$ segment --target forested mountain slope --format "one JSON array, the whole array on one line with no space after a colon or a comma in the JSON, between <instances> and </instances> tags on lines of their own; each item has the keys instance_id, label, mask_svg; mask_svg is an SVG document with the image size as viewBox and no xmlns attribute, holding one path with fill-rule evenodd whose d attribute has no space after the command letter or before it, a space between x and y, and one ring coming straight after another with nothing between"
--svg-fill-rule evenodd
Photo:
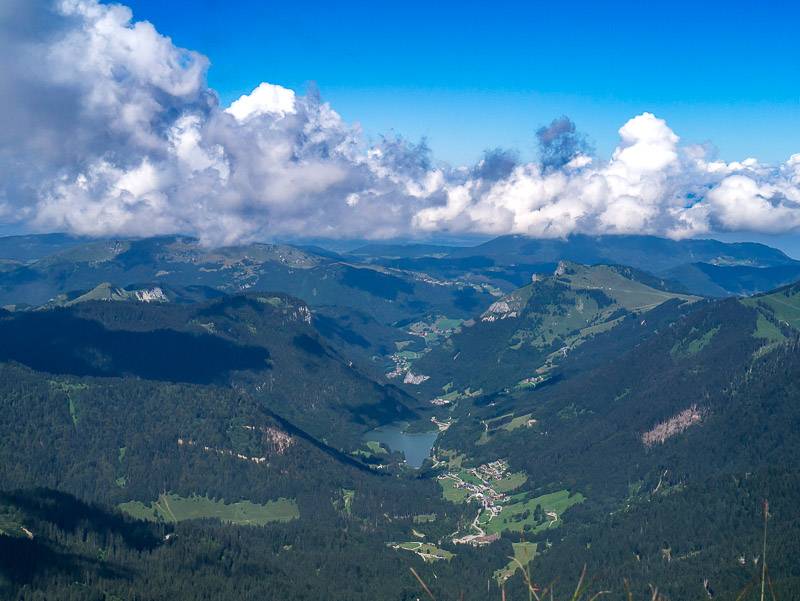
<instances>
[{"instance_id":1,"label":"forested mountain slope","mask_svg":"<svg viewBox=\"0 0 800 601\"><path fill-rule=\"evenodd\" d=\"M569 595L586 563L592 591L607 590L609 599L627 600L626 579L635 598L651 598L651 583L670 599L733 599L761 573L762 501L769 498L769 574L778 599L800 595L800 527L794 509L800 496L800 286L795 284L747 298L703 299L687 293L670 278L618 264L616 252L628 248L632 264L653 249L653 268L692 257L722 270L791 270L793 262L770 248L706 243L666 243L624 238L535 242L511 237L486 244L491 262L438 247L418 247L404 259L403 247L371 248L347 257L314 249L266 245L210 250L184 238L99 242L52 239L5 263L0 278L9 306L0 315L0 596L23 599L321 599L417 599L426 594L408 569L413 567L439 599L488 599L527 598L517 561L530 567L537 581ZM432 456L417 470L403 462L399 440L427 441ZM558 256L564 249L585 259L603 255L612 261L582 265ZM525 285L501 293L499 283L525 274ZM364 435L381 424L390 432L382 443ZM303 297L263 289L271 282ZM719 290L743 283L737 275Z\"/></svg>"},{"instance_id":2,"label":"forested mountain slope","mask_svg":"<svg viewBox=\"0 0 800 601\"><path fill-rule=\"evenodd\" d=\"M7 260L0 264L0 305L19 311L42 305L65 304L94 291L99 284L107 283L120 290L140 289L181 290L198 301L211 296L210 292L233 294L250 291L281 292L301 298L316 312L320 329L332 344L377 378L384 372L383 366L395 349L394 343L404 338L404 331L396 324L465 318L489 305L499 293L491 285L403 270L345 260L334 253L285 245L255 244L211 249L201 246L197 240L184 237L166 237L132 240L69 241L60 245L49 245L34 236L24 239L40 253L31 252L27 261ZM0 262L4 254L19 258L20 251L12 252L11 244L3 245L0 237ZM50 247L53 253L41 255Z\"/></svg>"},{"instance_id":3,"label":"forested mountain slope","mask_svg":"<svg viewBox=\"0 0 800 601\"><path fill-rule=\"evenodd\" d=\"M90 289L103 281L122 286L143 282L157 282L177 286L206 285L230 293L248 290L285 292L302 298L312 306L345 306L365 312L382 322L391 322L414 315L422 310L459 312L471 309L490 297L478 287L420 277L397 271L342 262L336 258L285 245L254 244L214 249L204 248L195 239L180 237L165 237L137 240L103 240L79 244L4 270L0 275L0 303L41 305L61 293Z\"/></svg>"},{"instance_id":4,"label":"forested mountain slope","mask_svg":"<svg viewBox=\"0 0 800 601\"><path fill-rule=\"evenodd\" d=\"M5 341L0 351L0 360L19 362L33 369L58 375L131 377L163 381L232 386L258 399L263 405L338 448L358 446L360 433L378 424L415 415L406 403L411 399L393 387L376 384L324 342L314 328L312 314L306 304L289 296L252 294L221 298L194 304L86 301L68 307L26 312L3 312L0 316L0 336Z\"/></svg>"},{"instance_id":5,"label":"forested mountain slope","mask_svg":"<svg viewBox=\"0 0 800 601\"><path fill-rule=\"evenodd\" d=\"M761 524L759 514L763 500L772 498L777 530L772 534L774 580L785 596L796 594L800 531L792 507L797 498L800 473L800 395L797 333L787 315L800 309L796 293L789 289L749 300L690 305L668 325L650 333L623 354L612 354L589 370L570 366L581 358L578 354L564 361L565 377L548 387L493 397L488 404L461 405L452 412L453 424L437 444L478 464L500 457L507 458L511 470L526 474L525 487L537 494L563 489L579 493L586 499L563 514L564 526L559 532L532 530L527 539L554 545L538 562L541 578L563 577L568 565L575 573L586 562L599 585L611 587L626 577L641 591L651 582L670 598L703 598L702 580L709 580L719 596L732 599L753 578ZM586 343L581 353L601 352L610 333ZM518 426L520 415L528 427Z\"/></svg>"},{"instance_id":6,"label":"forested mountain slope","mask_svg":"<svg viewBox=\"0 0 800 601\"><path fill-rule=\"evenodd\" d=\"M431 376L422 389L429 394L445 394L450 390L489 393L504 389L535 387L548 379L555 365L591 337L614 328L627 316L644 313L670 300L690 302L696 298L654 287L653 278L630 269L613 266L585 266L562 261L553 274L536 275L532 283L500 299L439 346L412 364L414 373Z\"/></svg>"}]
</instances>

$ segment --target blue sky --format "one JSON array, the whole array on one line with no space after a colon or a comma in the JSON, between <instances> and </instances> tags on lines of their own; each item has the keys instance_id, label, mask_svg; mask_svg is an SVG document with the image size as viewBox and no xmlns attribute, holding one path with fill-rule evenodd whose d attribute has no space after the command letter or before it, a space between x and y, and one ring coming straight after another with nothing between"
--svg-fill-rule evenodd
<instances>
[{"instance_id":1,"label":"blue sky","mask_svg":"<svg viewBox=\"0 0 800 601\"><path fill-rule=\"evenodd\" d=\"M800 5L788 2L582 2L310 2L303 3L205 0L130 0L136 19L149 19L178 45L204 52L210 59L209 83L227 103L265 80L303 91L309 81L317 82L322 94L347 121L360 122L369 136L390 131L415 139L425 135L436 156L454 163L472 163L486 147L516 147L526 159L534 156L534 129L565 113L592 139L600 155L608 156L618 140L617 129L631 116L648 110L665 119L684 142L712 142L726 161L753 156L770 163L786 159L796 149L800 133L800 38L795 30L800 19Z\"/></svg>"},{"instance_id":2,"label":"blue sky","mask_svg":"<svg viewBox=\"0 0 800 601\"><path fill-rule=\"evenodd\" d=\"M96 237L191 233L211 245L274 239L427 239L514 234L533 236L644 234L677 238L710 236L775 240L778 245L800 249L800 45L796 34L800 5L786 2L569 2L338 2L273 3L244 0L130 0L131 8L98 0L1 0L0 9L0 175L0 231L64 231ZM314 81L334 112L305 89ZM222 103L207 102L216 93Z\"/></svg>"}]
</instances>

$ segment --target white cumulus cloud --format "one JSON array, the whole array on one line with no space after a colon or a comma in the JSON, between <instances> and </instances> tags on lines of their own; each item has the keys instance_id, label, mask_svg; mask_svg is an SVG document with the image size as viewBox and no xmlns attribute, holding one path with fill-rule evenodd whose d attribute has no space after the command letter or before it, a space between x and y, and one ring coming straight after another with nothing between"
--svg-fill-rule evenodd
<instances>
[{"instance_id":1,"label":"white cumulus cloud","mask_svg":"<svg viewBox=\"0 0 800 601\"><path fill-rule=\"evenodd\" d=\"M252 117L257 117L263 115L272 115L280 117L295 113L295 93L291 90L278 85L263 82L248 95L243 95L226 109L226 112L232 115L239 121L244 121Z\"/></svg>"},{"instance_id":2,"label":"white cumulus cloud","mask_svg":"<svg viewBox=\"0 0 800 601\"><path fill-rule=\"evenodd\" d=\"M413 143L394 135L369 145L357 126L347 124L313 89L305 95L266 81L224 108L206 82L207 58L177 46L148 22L135 21L128 7L89 0L7 0L0 8L0 221L30 230L62 230L96 236L190 233L213 245L271 236L387 237L420 235L443 231L559 237L575 233L645 233L681 237L731 230L785 232L800 228L800 153L777 167L749 159L728 163L713 159L705 148L683 145L665 121L647 112L632 118L619 129L620 143L608 161L598 160L572 122L564 116L536 132L542 151L541 161L520 163L515 152L494 148L475 166L454 168L435 161L425 143Z\"/></svg>"}]
</instances>

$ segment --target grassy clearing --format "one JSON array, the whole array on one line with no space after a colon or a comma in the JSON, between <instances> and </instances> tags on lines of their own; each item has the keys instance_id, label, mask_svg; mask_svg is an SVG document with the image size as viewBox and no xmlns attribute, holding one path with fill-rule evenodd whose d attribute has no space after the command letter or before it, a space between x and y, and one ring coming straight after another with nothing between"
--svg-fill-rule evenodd
<instances>
[{"instance_id":1,"label":"grassy clearing","mask_svg":"<svg viewBox=\"0 0 800 601\"><path fill-rule=\"evenodd\" d=\"M344 512L348 515L351 515L352 511L352 504L355 498L355 490L349 489L342 489L342 499Z\"/></svg>"},{"instance_id":2,"label":"grassy clearing","mask_svg":"<svg viewBox=\"0 0 800 601\"><path fill-rule=\"evenodd\" d=\"M508 431L512 431L518 429L518 428L529 427L529 422L532 418L532 414L528 413L520 416L515 417L511 420L503 425L501 429Z\"/></svg>"},{"instance_id":3,"label":"grassy clearing","mask_svg":"<svg viewBox=\"0 0 800 601\"><path fill-rule=\"evenodd\" d=\"M515 417L510 413L494 418L485 421L486 429L480 436L477 442L480 445L488 443L496 433L503 432L510 432L521 428L534 426L535 422L532 418L532 414L529 413Z\"/></svg>"},{"instance_id":4,"label":"grassy clearing","mask_svg":"<svg viewBox=\"0 0 800 601\"><path fill-rule=\"evenodd\" d=\"M473 391L468 387L462 391L452 389L450 384L447 386L443 387L444 394L437 395L435 399L447 401L452 403L464 399L472 398L478 396L483 393L482 389L475 391Z\"/></svg>"},{"instance_id":5,"label":"grassy clearing","mask_svg":"<svg viewBox=\"0 0 800 601\"><path fill-rule=\"evenodd\" d=\"M648 309L674 298L690 301L697 300L697 297L659 290L637 281L629 279L610 266L599 265L589 268L576 265L573 271L564 277L573 289L596 289L601 291L617 303L630 310L637 311Z\"/></svg>"},{"instance_id":6,"label":"grassy clearing","mask_svg":"<svg viewBox=\"0 0 800 601\"><path fill-rule=\"evenodd\" d=\"M380 443L376 441L368 441L364 444L369 450L371 452L376 455L384 455L388 454L388 451L382 447Z\"/></svg>"},{"instance_id":7,"label":"grassy clearing","mask_svg":"<svg viewBox=\"0 0 800 601\"><path fill-rule=\"evenodd\" d=\"M444 498L448 501L459 504L467 501L468 494L465 490L456 488L452 479L440 479L438 481L441 487Z\"/></svg>"},{"instance_id":8,"label":"grassy clearing","mask_svg":"<svg viewBox=\"0 0 800 601\"><path fill-rule=\"evenodd\" d=\"M446 463L451 470L458 470L463 466L463 462L467 459L466 455L461 454L456 451L445 449L438 449L436 452L438 458Z\"/></svg>"},{"instance_id":9,"label":"grassy clearing","mask_svg":"<svg viewBox=\"0 0 800 601\"><path fill-rule=\"evenodd\" d=\"M537 374L519 381L514 385L513 389L518 391L525 390L534 390L548 381L550 377L546 372L547 370L541 373L537 369Z\"/></svg>"},{"instance_id":10,"label":"grassy clearing","mask_svg":"<svg viewBox=\"0 0 800 601\"><path fill-rule=\"evenodd\" d=\"M527 481L527 475L523 472L515 472L507 475L500 480L494 482L493 487L496 491L503 493L507 493L520 487Z\"/></svg>"},{"instance_id":11,"label":"grassy clearing","mask_svg":"<svg viewBox=\"0 0 800 601\"><path fill-rule=\"evenodd\" d=\"M453 319L445 317L441 317L435 322L435 326L441 330L447 331L448 330L454 330L459 327L460 327L463 322L463 319Z\"/></svg>"},{"instance_id":12,"label":"grassy clearing","mask_svg":"<svg viewBox=\"0 0 800 601\"><path fill-rule=\"evenodd\" d=\"M774 319L795 329L800 329L800 294L794 285L787 289L760 296L743 299L739 301L749 307L758 308L771 314Z\"/></svg>"},{"instance_id":13,"label":"grassy clearing","mask_svg":"<svg viewBox=\"0 0 800 601\"><path fill-rule=\"evenodd\" d=\"M583 502L585 498L579 493L572 495L566 489L524 501L525 493L512 497L512 503L504 506L502 512L488 523L485 529L488 534L506 532L504 531L521 532L527 530L533 532L538 532L560 525L562 513L575 504ZM541 505L544 522L536 521L536 505Z\"/></svg>"},{"instance_id":14,"label":"grassy clearing","mask_svg":"<svg viewBox=\"0 0 800 601\"><path fill-rule=\"evenodd\" d=\"M439 548L432 544L416 541L410 541L389 545L394 548L413 552L419 555L426 561L449 560L455 555L452 552Z\"/></svg>"},{"instance_id":15,"label":"grassy clearing","mask_svg":"<svg viewBox=\"0 0 800 601\"><path fill-rule=\"evenodd\" d=\"M488 419L484 421L489 430L493 430L502 427L502 423L509 418L513 416L513 413L508 413L492 418Z\"/></svg>"},{"instance_id":16,"label":"grassy clearing","mask_svg":"<svg viewBox=\"0 0 800 601\"><path fill-rule=\"evenodd\" d=\"M119 508L135 518L152 521L176 522L192 519L214 518L226 523L259 526L274 522L286 522L299 518L299 510L294 500L282 498L261 505L246 501L227 504L223 501L213 500L206 497L194 496L187 498L172 494L161 494L158 499L149 505L136 501L120 504Z\"/></svg>"},{"instance_id":17,"label":"grassy clearing","mask_svg":"<svg viewBox=\"0 0 800 601\"><path fill-rule=\"evenodd\" d=\"M377 458L388 455L390 453L376 441L367 441L363 444L365 448L355 450L351 454L356 456L368 458Z\"/></svg>"},{"instance_id":18,"label":"grassy clearing","mask_svg":"<svg viewBox=\"0 0 800 601\"><path fill-rule=\"evenodd\" d=\"M453 481L449 479L438 480L442 490L443 497L448 501L458 504L466 502L468 494L465 490L456 488Z\"/></svg>"},{"instance_id":19,"label":"grassy clearing","mask_svg":"<svg viewBox=\"0 0 800 601\"><path fill-rule=\"evenodd\" d=\"M451 402L463 398L463 395L458 391L452 391L445 394L438 396L437 398Z\"/></svg>"},{"instance_id":20,"label":"grassy clearing","mask_svg":"<svg viewBox=\"0 0 800 601\"><path fill-rule=\"evenodd\" d=\"M764 340L765 344L754 352L754 358L758 358L771 351L786 342L787 338L778 326L770 319L766 317L762 311L759 311L757 316L756 327L753 333L753 337L760 340Z\"/></svg>"},{"instance_id":21,"label":"grassy clearing","mask_svg":"<svg viewBox=\"0 0 800 601\"><path fill-rule=\"evenodd\" d=\"M537 543L521 542L516 542L512 544L514 555L514 560L512 560L503 568L495 571L494 576L498 583L502 584L507 580L513 576L520 567L520 563L524 568L533 560L536 555L537 547Z\"/></svg>"},{"instance_id":22,"label":"grassy clearing","mask_svg":"<svg viewBox=\"0 0 800 601\"><path fill-rule=\"evenodd\" d=\"M768 343L783 342L786 338L779 328L771 321L766 318L763 314L759 312L756 323L756 327L753 333L753 337L766 340Z\"/></svg>"},{"instance_id":23,"label":"grassy clearing","mask_svg":"<svg viewBox=\"0 0 800 601\"><path fill-rule=\"evenodd\" d=\"M693 356L697 354L711 342L721 328L717 326L699 336L676 343L672 348L670 352L673 357L685 358Z\"/></svg>"},{"instance_id":24,"label":"grassy clearing","mask_svg":"<svg viewBox=\"0 0 800 601\"><path fill-rule=\"evenodd\" d=\"M77 426L79 419L79 409L75 397L75 393L87 389L88 385L81 383L77 384L65 382L61 382L56 380L50 380L50 385L57 389L61 390L67 396L69 413L74 427Z\"/></svg>"},{"instance_id":25,"label":"grassy clearing","mask_svg":"<svg viewBox=\"0 0 800 601\"><path fill-rule=\"evenodd\" d=\"M279 297L258 297L258 301L262 303L271 305L271 306L279 308L284 305L284 301Z\"/></svg>"},{"instance_id":26,"label":"grassy clearing","mask_svg":"<svg viewBox=\"0 0 800 601\"><path fill-rule=\"evenodd\" d=\"M434 513L429 514L421 514L413 516L413 522L417 524L435 522L438 516Z\"/></svg>"},{"instance_id":27,"label":"grassy clearing","mask_svg":"<svg viewBox=\"0 0 800 601\"><path fill-rule=\"evenodd\" d=\"M78 416L78 411L77 406L73 398L70 395L68 398L68 407L73 426L77 426L79 417Z\"/></svg>"}]
</instances>

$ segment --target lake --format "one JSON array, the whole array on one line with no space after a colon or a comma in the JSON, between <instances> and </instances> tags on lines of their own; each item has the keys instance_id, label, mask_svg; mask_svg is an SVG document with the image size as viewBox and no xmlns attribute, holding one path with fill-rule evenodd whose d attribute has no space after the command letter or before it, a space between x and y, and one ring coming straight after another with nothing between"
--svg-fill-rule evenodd
<instances>
[{"instance_id":1,"label":"lake","mask_svg":"<svg viewBox=\"0 0 800 601\"><path fill-rule=\"evenodd\" d=\"M438 431L415 433L407 433L403 431L409 424L402 422L382 426L368 432L364 435L365 440L375 441L386 445L392 451L403 452L407 464L415 469L420 467L426 458L430 456L432 448L439 433Z\"/></svg>"}]
</instances>

